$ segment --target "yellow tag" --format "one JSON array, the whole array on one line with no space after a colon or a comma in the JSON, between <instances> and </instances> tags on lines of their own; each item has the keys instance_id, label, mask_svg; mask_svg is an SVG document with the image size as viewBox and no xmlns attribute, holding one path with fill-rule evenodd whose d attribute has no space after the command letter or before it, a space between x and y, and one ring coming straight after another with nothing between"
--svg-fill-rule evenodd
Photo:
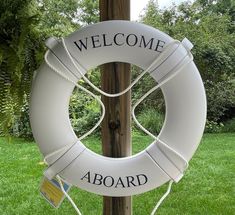
<instances>
[{"instance_id":1,"label":"yellow tag","mask_svg":"<svg viewBox=\"0 0 235 215\"><path fill-rule=\"evenodd\" d=\"M41 184L40 191L42 195L53 207L58 208L64 200L65 196L60 187L60 186L59 182L55 179L49 180L48 178L44 177ZM62 182L63 186L65 191L68 192L71 186L67 184L64 182Z\"/></svg>"}]
</instances>

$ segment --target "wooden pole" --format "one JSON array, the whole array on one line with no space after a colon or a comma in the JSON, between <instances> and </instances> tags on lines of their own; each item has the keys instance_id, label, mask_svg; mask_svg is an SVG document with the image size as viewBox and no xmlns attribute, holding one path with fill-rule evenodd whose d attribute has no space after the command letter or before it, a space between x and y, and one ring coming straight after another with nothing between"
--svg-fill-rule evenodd
<instances>
[{"instance_id":1,"label":"wooden pole","mask_svg":"<svg viewBox=\"0 0 235 215\"><path fill-rule=\"evenodd\" d=\"M131 155L131 119L130 115L131 99L131 93L129 92L119 97L113 98L102 96L102 100L106 108L106 115L102 124L102 143L103 155L110 157L125 157ZM131 80L130 65L125 63L109 63L101 66L101 87L105 92L114 93L122 91L129 85ZM100 0L99 4L100 10L100 21L111 20L130 20L130 0ZM132 215L132 200L130 196L128 197L103 197L103 215Z\"/></svg>"}]
</instances>

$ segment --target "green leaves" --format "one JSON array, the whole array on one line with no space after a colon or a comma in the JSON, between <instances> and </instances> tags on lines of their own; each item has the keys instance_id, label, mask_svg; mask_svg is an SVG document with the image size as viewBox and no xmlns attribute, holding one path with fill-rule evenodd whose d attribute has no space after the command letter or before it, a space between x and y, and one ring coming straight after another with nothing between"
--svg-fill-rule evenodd
<instances>
[{"instance_id":1,"label":"green leaves","mask_svg":"<svg viewBox=\"0 0 235 215\"><path fill-rule=\"evenodd\" d=\"M60 37L65 36L70 33L71 33L79 28L79 24L78 23L79 18L77 12L78 5L78 1L74 0L69 0L65 1L61 0L43 0L35 7L38 8L38 12L40 15L40 20L36 28L39 31L47 37L53 36Z\"/></svg>"},{"instance_id":2,"label":"green leaves","mask_svg":"<svg viewBox=\"0 0 235 215\"><path fill-rule=\"evenodd\" d=\"M70 99L70 104L69 108L70 116L71 123L76 134L80 136L90 130L96 123L99 120L100 116L100 106L98 102L88 95L82 91L81 91L76 88L73 93L73 94Z\"/></svg>"},{"instance_id":3,"label":"green leaves","mask_svg":"<svg viewBox=\"0 0 235 215\"><path fill-rule=\"evenodd\" d=\"M79 21L86 25L95 23L99 21L99 1L95 0L79 0L78 3L78 9L77 14L79 17Z\"/></svg>"}]
</instances>

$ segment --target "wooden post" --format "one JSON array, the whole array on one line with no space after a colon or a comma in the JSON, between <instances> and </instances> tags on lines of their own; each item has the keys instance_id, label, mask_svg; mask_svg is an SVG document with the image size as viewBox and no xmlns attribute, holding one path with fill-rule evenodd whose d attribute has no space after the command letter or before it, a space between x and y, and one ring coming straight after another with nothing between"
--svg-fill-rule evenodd
<instances>
[{"instance_id":1,"label":"wooden post","mask_svg":"<svg viewBox=\"0 0 235 215\"><path fill-rule=\"evenodd\" d=\"M103 155L111 157L125 157L131 155L131 119L130 115L131 99L131 93L129 92L119 97L111 98L102 96L102 100L106 108L106 115L102 124L102 143ZM101 87L105 92L114 93L122 91L129 85L131 80L130 65L125 63L109 63L101 66ZM130 0L100 0L100 21L111 20L130 20ZM131 197L103 197L103 215L131 215L132 213Z\"/></svg>"}]
</instances>

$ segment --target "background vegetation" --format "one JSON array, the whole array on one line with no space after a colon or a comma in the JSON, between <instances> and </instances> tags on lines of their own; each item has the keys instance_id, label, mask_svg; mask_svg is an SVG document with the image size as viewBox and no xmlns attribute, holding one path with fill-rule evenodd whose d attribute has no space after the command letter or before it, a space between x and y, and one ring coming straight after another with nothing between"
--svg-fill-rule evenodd
<instances>
[{"instance_id":1,"label":"background vegetation","mask_svg":"<svg viewBox=\"0 0 235 215\"><path fill-rule=\"evenodd\" d=\"M65 36L85 25L99 22L98 0L71 0L65 1L59 0L3 0L0 5L0 121L0 134L23 137L32 137L28 114L28 105L30 90L33 74L42 62L45 49L44 43L45 39L53 35L59 37ZM155 0L150 0L140 21L163 31L176 39L181 40L186 37L194 44L193 53L195 62L202 76L206 89L208 105L206 132L227 132L234 131L235 118L235 83L234 79L235 57L235 3L231 0L197 0L192 3L186 2L180 5L160 10ZM100 115L98 105L87 95L75 90L70 103L70 118L75 131L80 135L85 132L96 122ZM147 98L137 110L138 117L142 124L155 133L159 133L164 117L164 101L161 92L155 92ZM154 81L147 75L143 81L134 88L132 95L133 102L153 86ZM88 72L88 76L98 87L100 84L99 69ZM133 79L142 71L133 65L132 69ZM80 83L87 87L85 83Z\"/></svg>"}]
</instances>

